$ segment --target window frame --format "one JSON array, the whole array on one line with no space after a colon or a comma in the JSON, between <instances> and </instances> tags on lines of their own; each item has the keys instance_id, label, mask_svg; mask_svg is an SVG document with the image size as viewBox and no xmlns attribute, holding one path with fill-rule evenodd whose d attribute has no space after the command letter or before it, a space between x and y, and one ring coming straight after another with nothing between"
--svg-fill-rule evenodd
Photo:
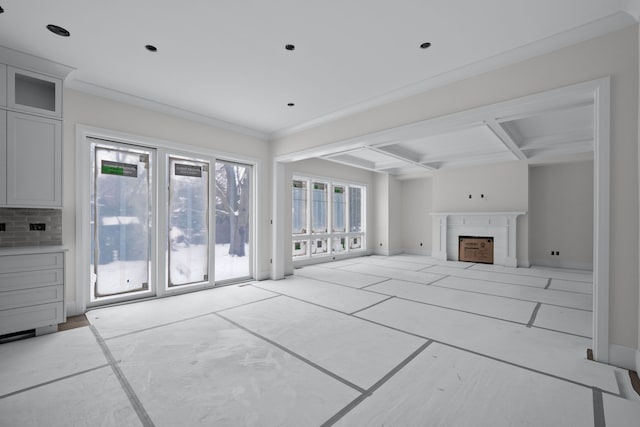
<instances>
[{"instance_id":1,"label":"window frame","mask_svg":"<svg viewBox=\"0 0 640 427\"><path fill-rule=\"evenodd\" d=\"M305 233L294 234L292 229L291 257L294 263L313 259L360 254L366 252L366 197L367 185L363 183L303 174L294 173L291 180L292 216L293 221L295 206L293 202L293 181L301 181L306 182L307 197L306 202L307 229ZM321 233L313 232L312 222L313 218L313 204L312 195L314 183L321 183L326 185L327 196L326 205L326 211L327 231ZM345 231L333 231L334 221L334 201L333 192L335 187L340 187L344 189L344 221ZM360 213L361 223L361 231L355 232L350 232L350 215L351 211L350 192L353 187L360 189L361 193ZM345 241L344 250L334 251L335 241L340 241L343 237ZM351 248L350 241L355 238L360 238L360 248ZM295 256L296 243L300 243L300 249L306 245L306 251ZM322 241L322 247L318 246L318 241Z\"/></svg>"}]
</instances>

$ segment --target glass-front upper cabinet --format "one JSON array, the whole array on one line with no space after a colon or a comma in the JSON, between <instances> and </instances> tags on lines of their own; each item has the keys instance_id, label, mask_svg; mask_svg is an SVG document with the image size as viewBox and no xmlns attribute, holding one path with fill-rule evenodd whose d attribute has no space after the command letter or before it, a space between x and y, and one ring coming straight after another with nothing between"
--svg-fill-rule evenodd
<instances>
[{"instance_id":1,"label":"glass-front upper cabinet","mask_svg":"<svg viewBox=\"0 0 640 427\"><path fill-rule=\"evenodd\" d=\"M8 66L7 69L7 95L6 100L7 108L35 114L48 116L58 118L62 118L62 80L52 77Z\"/></svg>"}]
</instances>

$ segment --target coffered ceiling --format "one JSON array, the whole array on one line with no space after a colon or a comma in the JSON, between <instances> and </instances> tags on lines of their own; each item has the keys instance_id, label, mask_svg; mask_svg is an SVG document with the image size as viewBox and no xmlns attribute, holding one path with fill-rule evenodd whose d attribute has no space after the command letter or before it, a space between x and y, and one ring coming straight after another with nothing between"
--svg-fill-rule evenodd
<instances>
[{"instance_id":1,"label":"coffered ceiling","mask_svg":"<svg viewBox=\"0 0 640 427\"><path fill-rule=\"evenodd\" d=\"M318 154L323 159L365 169L405 177L428 174L444 168L512 161L524 161L531 164L574 161L593 158L595 135L595 120L594 99L590 90L577 85L534 96L535 100L515 100L459 113L436 120L429 120L342 141L332 149Z\"/></svg>"}]
</instances>

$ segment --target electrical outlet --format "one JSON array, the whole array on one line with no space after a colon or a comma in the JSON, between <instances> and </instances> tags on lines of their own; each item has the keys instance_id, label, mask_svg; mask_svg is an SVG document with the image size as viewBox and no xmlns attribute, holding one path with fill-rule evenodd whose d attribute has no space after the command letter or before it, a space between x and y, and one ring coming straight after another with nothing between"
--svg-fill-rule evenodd
<instances>
[{"instance_id":1,"label":"electrical outlet","mask_svg":"<svg viewBox=\"0 0 640 427\"><path fill-rule=\"evenodd\" d=\"M46 224L44 223L30 223L29 226L29 230L32 231L45 231L46 229Z\"/></svg>"},{"instance_id":2,"label":"electrical outlet","mask_svg":"<svg viewBox=\"0 0 640 427\"><path fill-rule=\"evenodd\" d=\"M559 251L556 251L556 255L559 256L560 255Z\"/></svg>"}]
</instances>

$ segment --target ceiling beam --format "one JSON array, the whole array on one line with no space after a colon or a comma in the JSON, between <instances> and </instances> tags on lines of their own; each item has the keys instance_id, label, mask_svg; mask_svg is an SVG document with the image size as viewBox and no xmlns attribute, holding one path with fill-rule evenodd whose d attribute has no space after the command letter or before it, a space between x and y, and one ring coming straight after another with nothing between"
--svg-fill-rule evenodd
<instances>
[{"instance_id":1,"label":"ceiling beam","mask_svg":"<svg viewBox=\"0 0 640 427\"><path fill-rule=\"evenodd\" d=\"M516 159L521 160L527 160L526 156L520 149L516 143L509 134L496 119L489 119L486 123L490 130L494 133L496 137L500 139L507 149L514 155Z\"/></svg>"},{"instance_id":2,"label":"ceiling beam","mask_svg":"<svg viewBox=\"0 0 640 427\"><path fill-rule=\"evenodd\" d=\"M562 134L528 138L523 140L520 146L521 150L525 151L529 149L544 148L552 148L563 145L590 142L593 146L594 138L593 129L588 130L579 130Z\"/></svg>"},{"instance_id":3,"label":"ceiling beam","mask_svg":"<svg viewBox=\"0 0 640 427\"><path fill-rule=\"evenodd\" d=\"M322 157L322 158L349 166L360 168L372 171L377 171L375 163L367 160L363 159L347 154L341 154L339 155L334 155L326 156Z\"/></svg>"},{"instance_id":4,"label":"ceiling beam","mask_svg":"<svg viewBox=\"0 0 640 427\"><path fill-rule=\"evenodd\" d=\"M537 108L498 117L496 117L496 122L501 123L508 122L547 114L564 112L575 109L589 106L593 106L593 98L585 96L583 99L573 99L569 102L562 103L558 104L556 100L550 99L545 103Z\"/></svg>"},{"instance_id":5,"label":"ceiling beam","mask_svg":"<svg viewBox=\"0 0 640 427\"><path fill-rule=\"evenodd\" d=\"M411 165L420 167L427 170L436 170L433 167L423 164L418 161L418 155L413 152L413 155L407 154L399 154L400 150L399 151L397 146L396 149L391 150L389 145L384 148L378 147L369 147L371 150ZM407 152L410 150L405 150L401 150ZM413 159L409 157L414 157Z\"/></svg>"}]
</instances>

